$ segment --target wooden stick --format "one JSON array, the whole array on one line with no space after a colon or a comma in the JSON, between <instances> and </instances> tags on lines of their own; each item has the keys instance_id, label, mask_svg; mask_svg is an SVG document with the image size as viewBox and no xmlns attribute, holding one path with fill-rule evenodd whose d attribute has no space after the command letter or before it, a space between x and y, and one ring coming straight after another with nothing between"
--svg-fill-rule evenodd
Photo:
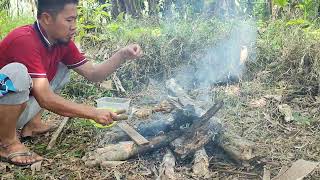
<instances>
[{"instance_id":1,"label":"wooden stick","mask_svg":"<svg viewBox=\"0 0 320 180\"><path fill-rule=\"evenodd\" d=\"M199 177L207 177L205 176L209 175L209 161L208 156L204 148L201 149L197 151L196 152L194 156L194 163L192 167L193 174Z\"/></svg>"},{"instance_id":2,"label":"wooden stick","mask_svg":"<svg viewBox=\"0 0 320 180\"><path fill-rule=\"evenodd\" d=\"M167 149L167 153L164 155L163 160L160 166L159 175L156 180L173 180L178 179L175 176L174 167L175 169L176 162L175 158L173 154L170 149Z\"/></svg>"},{"instance_id":3,"label":"wooden stick","mask_svg":"<svg viewBox=\"0 0 320 180\"><path fill-rule=\"evenodd\" d=\"M216 141L218 146L224 149L224 150L232 159L241 164L243 162L249 161L253 159L255 156L254 152L254 148L255 144L252 142L246 139L235 134L229 132L229 131L225 131L219 136L217 136Z\"/></svg>"},{"instance_id":4,"label":"wooden stick","mask_svg":"<svg viewBox=\"0 0 320 180\"><path fill-rule=\"evenodd\" d=\"M64 127L67 123L69 119L69 117L65 117L61 123L60 124L58 128L54 133L52 136L52 137L46 149L49 150L51 150L55 144L57 140L57 139L62 131Z\"/></svg>"},{"instance_id":5,"label":"wooden stick","mask_svg":"<svg viewBox=\"0 0 320 180\"><path fill-rule=\"evenodd\" d=\"M150 139L150 143L143 146L140 146L136 144L132 141L128 141L122 142L115 144L109 144L102 148L99 148L92 152L86 153L86 155L81 159L84 161L86 166L91 167L98 166L96 165L101 165L102 162L107 161L121 161L126 160L130 158L139 154L143 154L160 148L165 147L172 141L178 137L182 135L182 130L175 130L177 131L172 131L166 134L157 136Z\"/></svg>"},{"instance_id":6,"label":"wooden stick","mask_svg":"<svg viewBox=\"0 0 320 180\"><path fill-rule=\"evenodd\" d=\"M133 128L126 123L124 122L120 122L122 123L118 123L118 125L122 130L126 132L129 137L136 143L139 145L144 145L149 143L149 141L140 134Z\"/></svg>"}]
</instances>

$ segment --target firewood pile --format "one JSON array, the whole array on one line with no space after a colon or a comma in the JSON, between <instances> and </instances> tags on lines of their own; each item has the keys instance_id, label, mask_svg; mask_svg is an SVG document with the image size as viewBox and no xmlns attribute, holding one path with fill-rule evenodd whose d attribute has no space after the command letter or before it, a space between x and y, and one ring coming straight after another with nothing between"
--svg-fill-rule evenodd
<instances>
[{"instance_id":1,"label":"firewood pile","mask_svg":"<svg viewBox=\"0 0 320 180\"><path fill-rule=\"evenodd\" d=\"M146 119L132 125L132 127L141 135L147 139L148 143L141 144L122 130L122 129L116 126L105 133L105 138L100 142L98 147L87 153L83 158L84 163L90 167L98 166L105 167L119 164L123 161L138 156L143 156L145 153L154 151L161 148L166 148L166 153L163 158L159 172L158 179L176 179L174 169L176 162L191 156L194 159L192 168L195 175L201 177L207 177L209 173L209 158L204 147L210 142L214 141L215 146L210 146L210 148L222 148L229 157L238 163L248 163L255 157L254 152L254 143L251 142L237 135L233 134L223 127L222 122L214 115L223 109L223 101L215 102L213 106L206 111L179 86L174 79L169 79L166 84L166 88L170 94L166 100L154 107L136 110L130 115L130 119Z\"/></svg>"}]
</instances>

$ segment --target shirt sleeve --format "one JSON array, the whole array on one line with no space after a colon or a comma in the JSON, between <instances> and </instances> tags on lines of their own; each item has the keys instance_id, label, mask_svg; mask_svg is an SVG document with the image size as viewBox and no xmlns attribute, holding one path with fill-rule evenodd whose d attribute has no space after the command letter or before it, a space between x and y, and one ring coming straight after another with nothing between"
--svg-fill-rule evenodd
<instances>
[{"instance_id":1,"label":"shirt sleeve","mask_svg":"<svg viewBox=\"0 0 320 180\"><path fill-rule=\"evenodd\" d=\"M65 55L62 61L69 69L72 69L80 66L84 64L89 61L85 58L85 57L83 53L80 52L73 41L70 41L68 45L67 52L66 50Z\"/></svg>"},{"instance_id":2,"label":"shirt sleeve","mask_svg":"<svg viewBox=\"0 0 320 180\"><path fill-rule=\"evenodd\" d=\"M20 63L26 66L29 74L32 78L47 78L47 72L42 63L42 58L41 58L39 46L37 45L31 37L27 36L20 36L15 39L8 45L6 50L7 56L10 60L10 61Z\"/></svg>"}]
</instances>

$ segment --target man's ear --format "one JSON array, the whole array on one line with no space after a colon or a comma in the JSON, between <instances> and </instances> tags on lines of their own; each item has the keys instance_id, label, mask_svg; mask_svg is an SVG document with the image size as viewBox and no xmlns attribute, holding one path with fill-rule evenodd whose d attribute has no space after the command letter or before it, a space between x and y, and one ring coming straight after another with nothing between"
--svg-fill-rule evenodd
<instances>
[{"instance_id":1,"label":"man's ear","mask_svg":"<svg viewBox=\"0 0 320 180\"><path fill-rule=\"evenodd\" d=\"M53 19L52 15L46 12L45 12L41 14L41 18L46 25L52 24L53 20Z\"/></svg>"}]
</instances>

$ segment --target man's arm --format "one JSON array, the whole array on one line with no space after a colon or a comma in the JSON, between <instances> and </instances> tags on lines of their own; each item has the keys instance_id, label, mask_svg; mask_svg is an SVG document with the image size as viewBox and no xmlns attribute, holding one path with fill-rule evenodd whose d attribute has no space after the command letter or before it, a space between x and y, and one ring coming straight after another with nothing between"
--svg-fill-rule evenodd
<instances>
[{"instance_id":1,"label":"man's arm","mask_svg":"<svg viewBox=\"0 0 320 180\"><path fill-rule=\"evenodd\" d=\"M136 44L132 44L122 49L117 52L109 59L99 64L94 64L90 62L88 62L74 69L75 71L85 77L90 81L95 82L100 82L106 79L106 77L113 73L115 71L119 68L121 64L125 62L126 60L133 59L140 57L142 53L140 46Z\"/></svg>"},{"instance_id":2,"label":"man's arm","mask_svg":"<svg viewBox=\"0 0 320 180\"><path fill-rule=\"evenodd\" d=\"M110 112L106 110L99 110L93 107L87 106L88 105L79 104L69 101L60 96L56 94L51 90L49 82L46 78L33 78L33 86L32 91L33 95L41 107L48 110L63 116L72 117L79 117L83 118L92 119L99 123L104 125L112 123L113 119L117 114Z\"/></svg>"}]
</instances>

